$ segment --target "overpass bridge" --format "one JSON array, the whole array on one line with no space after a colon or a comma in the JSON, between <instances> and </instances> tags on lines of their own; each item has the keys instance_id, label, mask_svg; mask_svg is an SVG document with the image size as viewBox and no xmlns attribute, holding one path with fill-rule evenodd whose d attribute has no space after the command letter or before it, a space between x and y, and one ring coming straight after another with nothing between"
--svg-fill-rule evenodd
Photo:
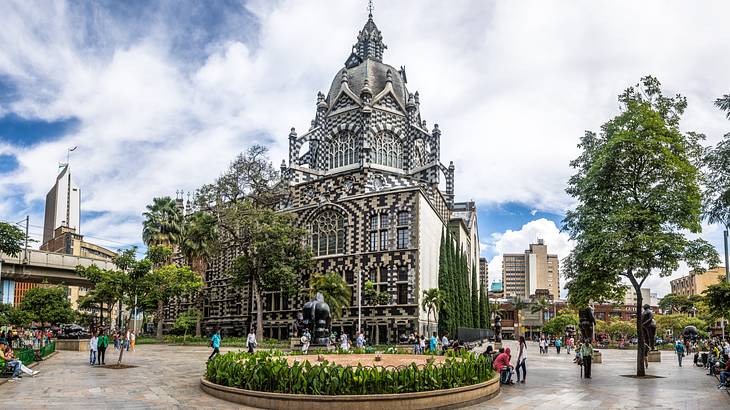
<instances>
[{"instance_id":1,"label":"overpass bridge","mask_svg":"<svg viewBox=\"0 0 730 410\"><path fill-rule=\"evenodd\" d=\"M45 281L52 284L63 284L73 286L90 287L92 283L76 274L76 267L80 265L86 267L95 265L102 269L116 269L111 261L76 256L37 250L29 249L20 252L17 256L11 256L0 252L0 278L20 282L28 282L41 283Z\"/></svg>"}]
</instances>

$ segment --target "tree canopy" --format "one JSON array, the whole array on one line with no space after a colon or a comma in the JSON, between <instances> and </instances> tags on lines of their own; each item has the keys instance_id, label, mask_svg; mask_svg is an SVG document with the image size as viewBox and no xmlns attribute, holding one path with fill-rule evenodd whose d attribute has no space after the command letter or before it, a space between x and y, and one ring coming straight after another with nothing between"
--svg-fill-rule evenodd
<instances>
[{"instance_id":1,"label":"tree canopy","mask_svg":"<svg viewBox=\"0 0 730 410\"><path fill-rule=\"evenodd\" d=\"M22 251L25 239L25 234L20 229L13 225L5 222L0 222L0 252L4 253L11 256L16 256Z\"/></svg>"},{"instance_id":2,"label":"tree canopy","mask_svg":"<svg viewBox=\"0 0 730 410\"><path fill-rule=\"evenodd\" d=\"M599 302L618 298L625 290L620 278L626 278L637 293L637 305L643 304L640 288L653 272L667 277L678 268L680 261L685 261L696 273L719 264L719 258L713 246L702 239L688 239L685 234L701 232L700 172L698 168L703 150L700 142L704 136L693 133L682 133L679 128L680 119L687 105L685 98L679 95L668 97L663 95L659 81L649 75L619 95L620 113L601 126L601 133L586 132L579 145L583 152L570 165L578 171L570 178L567 192L579 202L576 209L567 212L563 225L577 245L564 263L571 302L578 306L586 306L590 300ZM644 376L643 351L637 351L637 376ZM637 329L642 321L638 314ZM644 345L639 331L639 344Z\"/></svg>"},{"instance_id":3,"label":"tree canopy","mask_svg":"<svg viewBox=\"0 0 730 410\"><path fill-rule=\"evenodd\" d=\"M66 288L61 286L54 286L50 287L40 287L32 288L26 291L19 306L20 310L27 312L32 321L37 322L48 322L54 324L72 323L75 317L75 314L67 297L66 292Z\"/></svg>"},{"instance_id":4,"label":"tree canopy","mask_svg":"<svg viewBox=\"0 0 730 410\"><path fill-rule=\"evenodd\" d=\"M309 286L306 290L307 296L312 299L320 292L323 296L324 300L329 306L333 318L338 319L342 317L343 311L351 305L352 295L352 290L340 274L333 272L329 272L325 274L314 273L309 280Z\"/></svg>"},{"instance_id":5,"label":"tree canopy","mask_svg":"<svg viewBox=\"0 0 730 410\"><path fill-rule=\"evenodd\" d=\"M546 322L542 329L543 333L553 336L559 336L564 334L565 330L568 325L572 325L577 327L579 322L577 314L571 313L565 313L561 312L557 315Z\"/></svg>"}]
</instances>

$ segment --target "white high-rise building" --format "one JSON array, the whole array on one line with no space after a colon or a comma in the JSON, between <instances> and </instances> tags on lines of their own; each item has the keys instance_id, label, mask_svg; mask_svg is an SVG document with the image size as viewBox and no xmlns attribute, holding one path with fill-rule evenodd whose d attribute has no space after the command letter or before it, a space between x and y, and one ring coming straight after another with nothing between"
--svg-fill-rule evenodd
<instances>
[{"instance_id":1,"label":"white high-rise building","mask_svg":"<svg viewBox=\"0 0 730 410\"><path fill-rule=\"evenodd\" d=\"M59 174L55 184L47 194L45 206L45 215L43 237L43 244L54 238L54 231L61 226L74 229L76 233L80 233L80 188L73 183L70 170L69 165L65 164Z\"/></svg>"}]
</instances>

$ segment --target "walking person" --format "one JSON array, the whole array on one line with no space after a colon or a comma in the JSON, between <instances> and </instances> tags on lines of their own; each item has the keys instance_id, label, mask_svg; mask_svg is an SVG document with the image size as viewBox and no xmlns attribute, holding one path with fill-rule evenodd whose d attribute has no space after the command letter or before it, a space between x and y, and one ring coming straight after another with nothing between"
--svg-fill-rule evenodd
<instances>
[{"instance_id":1,"label":"walking person","mask_svg":"<svg viewBox=\"0 0 730 410\"><path fill-rule=\"evenodd\" d=\"M571 337L570 337L566 339L566 350L568 355L570 355L574 344L574 339Z\"/></svg>"},{"instance_id":2,"label":"walking person","mask_svg":"<svg viewBox=\"0 0 730 410\"><path fill-rule=\"evenodd\" d=\"M527 356L527 346L525 341L524 336L519 336L519 351L517 361L515 368L517 376L517 383L525 383L526 379L526 364L525 364ZM522 379L521 376L521 371L522 369Z\"/></svg>"},{"instance_id":3,"label":"walking person","mask_svg":"<svg viewBox=\"0 0 730 410\"><path fill-rule=\"evenodd\" d=\"M127 352L129 352L130 346L130 340L131 334L129 329L127 329L126 332L126 337L124 340L124 348L125 348Z\"/></svg>"},{"instance_id":4,"label":"walking person","mask_svg":"<svg viewBox=\"0 0 730 410\"><path fill-rule=\"evenodd\" d=\"M302 344L302 352L303 354L307 354L309 346L310 346L311 338L311 334L310 334L308 329L305 329L303 335L300 339L300 340ZM358 342L362 336L362 332L358 337Z\"/></svg>"},{"instance_id":5,"label":"walking person","mask_svg":"<svg viewBox=\"0 0 730 410\"><path fill-rule=\"evenodd\" d=\"M255 332L252 328L247 337L248 354L249 353L254 353L254 348L255 348L257 344Z\"/></svg>"},{"instance_id":6,"label":"walking person","mask_svg":"<svg viewBox=\"0 0 730 410\"><path fill-rule=\"evenodd\" d=\"M679 339L678 339L675 345L675 351L677 355L679 367L682 367L682 360L685 354L685 347L681 340Z\"/></svg>"},{"instance_id":7,"label":"walking person","mask_svg":"<svg viewBox=\"0 0 730 410\"><path fill-rule=\"evenodd\" d=\"M429 349L430 353L436 353L437 345L437 333L435 332L433 332L432 336L429 341Z\"/></svg>"},{"instance_id":8,"label":"walking person","mask_svg":"<svg viewBox=\"0 0 730 410\"><path fill-rule=\"evenodd\" d=\"M221 340L220 331L218 330L217 329L211 338L210 346L214 349L208 359L209 362L215 355L221 354L220 353L220 346Z\"/></svg>"},{"instance_id":9,"label":"walking person","mask_svg":"<svg viewBox=\"0 0 730 410\"><path fill-rule=\"evenodd\" d=\"M584 374L586 379L591 379L591 368L593 352L593 348L591 344L591 340L588 338L586 338L585 341L581 347L580 350L581 357L584 369Z\"/></svg>"},{"instance_id":10,"label":"walking person","mask_svg":"<svg viewBox=\"0 0 730 410\"><path fill-rule=\"evenodd\" d=\"M96 332L92 332L92 335L89 341L89 347L90 351L89 362L91 366L95 365L96 359L96 355L98 348L98 336L97 338Z\"/></svg>"},{"instance_id":11,"label":"walking person","mask_svg":"<svg viewBox=\"0 0 730 410\"><path fill-rule=\"evenodd\" d=\"M105 365L105 352L108 346L108 341L109 343L108 337L102 329L98 337L97 348L97 365Z\"/></svg>"},{"instance_id":12,"label":"walking person","mask_svg":"<svg viewBox=\"0 0 730 410\"><path fill-rule=\"evenodd\" d=\"M425 354L425 349L426 343L424 334L420 336L419 344L420 354Z\"/></svg>"},{"instance_id":13,"label":"walking person","mask_svg":"<svg viewBox=\"0 0 730 410\"><path fill-rule=\"evenodd\" d=\"M117 352L120 348L120 335L118 331L115 331L113 335L114 347L114 348Z\"/></svg>"},{"instance_id":14,"label":"walking person","mask_svg":"<svg viewBox=\"0 0 730 410\"><path fill-rule=\"evenodd\" d=\"M130 341L129 341L131 349L134 353L135 350L136 340L136 335L134 330L133 329L130 333Z\"/></svg>"},{"instance_id":15,"label":"walking person","mask_svg":"<svg viewBox=\"0 0 730 410\"><path fill-rule=\"evenodd\" d=\"M555 346L557 354L560 354L560 350L562 345L562 341L560 337L557 337L555 341Z\"/></svg>"}]
</instances>

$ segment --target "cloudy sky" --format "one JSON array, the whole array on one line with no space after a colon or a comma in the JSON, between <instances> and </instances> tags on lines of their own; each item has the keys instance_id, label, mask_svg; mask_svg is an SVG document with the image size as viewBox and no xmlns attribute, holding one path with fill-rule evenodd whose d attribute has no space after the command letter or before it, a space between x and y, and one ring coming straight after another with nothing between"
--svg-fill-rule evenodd
<instances>
[{"instance_id":1,"label":"cloudy sky","mask_svg":"<svg viewBox=\"0 0 730 410\"><path fill-rule=\"evenodd\" d=\"M307 129L314 112L317 91L326 92L334 74L341 68L367 16L366 1L136 1L40 2L7 0L0 5L0 220L15 222L30 214L32 235L41 236L44 198L69 147L78 146L71 159L74 178L82 190L82 233L111 249L140 243L142 209L155 196L174 195L177 190L191 191L216 177L236 154L255 142L269 145L276 165L286 156L288 128ZM442 162L455 161L457 199L478 201L482 254L489 258L492 281L501 270L500 252L519 252L540 236L552 251L564 258L572 246L559 228L564 213L573 203L563 190L571 171L567 163L578 154L576 143L585 130L595 130L618 111L617 94L646 74L657 75L667 92L686 94L690 103L682 128L706 133L708 145L716 143L730 126L711 102L730 90L730 25L730 3L671 1L409 1L376 1L374 16L388 46L384 62L408 68L409 89L420 91L422 112L430 125L438 123L442 131ZM719 227L707 227L702 235L720 248L722 237ZM668 292L668 280L656 278L648 284L661 294Z\"/></svg>"}]
</instances>

